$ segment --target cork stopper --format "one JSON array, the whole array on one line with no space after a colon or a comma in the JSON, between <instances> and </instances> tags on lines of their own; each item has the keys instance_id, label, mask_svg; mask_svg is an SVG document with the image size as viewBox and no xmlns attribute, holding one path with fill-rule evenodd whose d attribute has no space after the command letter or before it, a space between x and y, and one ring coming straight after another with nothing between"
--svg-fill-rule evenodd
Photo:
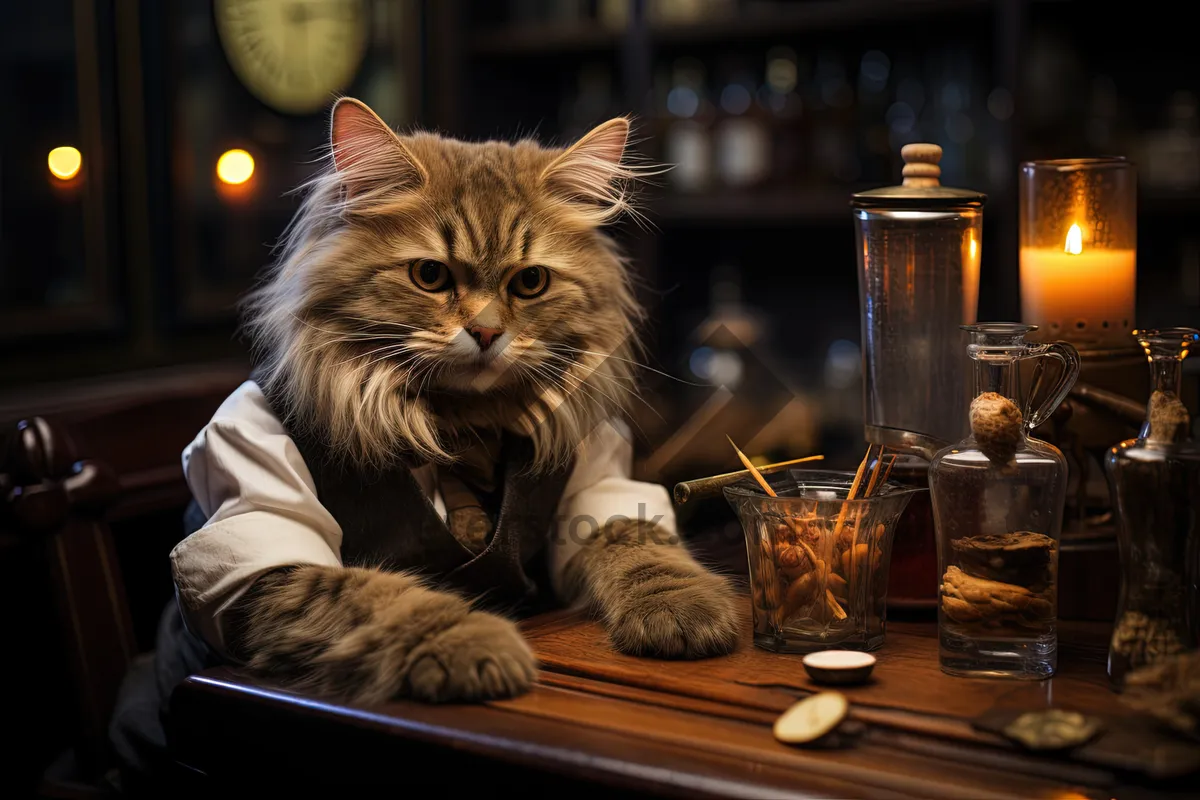
<instances>
[{"instance_id":1,"label":"cork stopper","mask_svg":"<svg viewBox=\"0 0 1200 800\"><path fill-rule=\"evenodd\" d=\"M938 145L930 143L912 143L902 146L900 153L904 163L902 171L903 179L900 185L880 187L852 194L851 208L862 209L911 209L937 210L967 206L983 206L987 196L977 191L946 186L940 183L941 169L939 164L944 150Z\"/></svg>"},{"instance_id":2,"label":"cork stopper","mask_svg":"<svg viewBox=\"0 0 1200 800\"><path fill-rule=\"evenodd\" d=\"M927 188L940 186L939 179L941 172L939 164L943 152L941 147L935 144L925 143L911 143L902 147L901 156L905 163L902 172L904 186L914 188Z\"/></svg>"}]
</instances>

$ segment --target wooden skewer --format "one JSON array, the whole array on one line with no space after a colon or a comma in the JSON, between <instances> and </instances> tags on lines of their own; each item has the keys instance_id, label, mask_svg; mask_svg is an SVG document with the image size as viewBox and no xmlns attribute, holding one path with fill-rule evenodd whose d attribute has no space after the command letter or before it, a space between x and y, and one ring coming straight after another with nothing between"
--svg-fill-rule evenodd
<instances>
[{"instance_id":1,"label":"wooden skewer","mask_svg":"<svg viewBox=\"0 0 1200 800\"><path fill-rule=\"evenodd\" d=\"M876 488L879 478L881 472L885 472L883 466L885 446L881 446L880 451L878 455L867 486L863 494L864 498L871 497ZM858 542L858 536L863 513L865 513L865 509L857 509L855 513L854 530L851 542L852 546ZM892 460L894 464L895 457L893 454ZM864 463L870 459L864 459ZM886 483L886 476L883 482Z\"/></svg>"},{"instance_id":2,"label":"wooden skewer","mask_svg":"<svg viewBox=\"0 0 1200 800\"><path fill-rule=\"evenodd\" d=\"M846 500L843 504L836 523L833 534L833 538L836 543L844 525L849 506L849 501L854 499L861 482L866 466L869 461L871 452L873 446L869 446L867 452L859 466L849 491Z\"/></svg>"},{"instance_id":3,"label":"wooden skewer","mask_svg":"<svg viewBox=\"0 0 1200 800\"><path fill-rule=\"evenodd\" d=\"M867 487L864 493L864 497L870 497L872 492L875 488L880 474L882 470L883 460L883 456L885 448L881 446L880 450Z\"/></svg>"},{"instance_id":4,"label":"wooden skewer","mask_svg":"<svg viewBox=\"0 0 1200 800\"><path fill-rule=\"evenodd\" d=\"M746 468L768 495L772 497L778 497L762 475L749 459L737 446L727 434L727 439L733 447L738 457Z\"/></svg>"},{"instance_id":5,"label":"wooden skewer","mask_svg":"<svg viewBox=\"0 0 1200 800\"><path fill-rule=\"evenodd\" d=\"M898 454L892 454L884 475L882 481L882 485L886 485L893 467L898 458Z\"/></svg>"},{"instance_id":6,"label":"wooden skewer","mask_svg":"<svg viewBox=\"0 0 1200 800\"><path fill-rule=\"evenodd\" d=\"M795 465L824 459L824 455L813 455L809 456L770 464L757 468L760 473L769 471L776 470ZM721 478L737 476L743 476L743 472L739 471L713 476L713 478ZM740 450L739 455L743 455Z\"/></svg>"}]
</instances>

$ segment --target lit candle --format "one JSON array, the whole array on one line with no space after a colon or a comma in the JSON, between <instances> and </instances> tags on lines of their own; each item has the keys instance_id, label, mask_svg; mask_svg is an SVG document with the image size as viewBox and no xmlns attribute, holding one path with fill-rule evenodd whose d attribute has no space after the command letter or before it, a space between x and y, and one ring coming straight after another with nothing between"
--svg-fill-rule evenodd
<instances>
[{"instance_id":1,"label":"lit candle","mask_svg":"<svg viewBox=\"0 0 1200 800\"><path fill-rule=\"evenodd\" d=\"M1020 251L1020 282L1023 319L1044 327L1049 334L1070 336L1088 333L1100 339L1108 338L1109 333L1129 334L1134 322L1136 279L1136 251L1132 249L1108 249L1083 246L1081 227L1073 222L1065 237L1063 246L1056 248L1022 247Z\"/></svg>"},{"instance_id":2,"label":"lit candle","mask_svg":"<svg viewBox=\"0 0 1200 800\"><path fill-rule=\"evenodd\" d=\"M1064 339L1086 349L1104 350L1130 347L1130 332L1135 326L1136 274L1136 177L1133 165L1122 158L1031 161L1022 165L1020 198L1021 220L1019 260L1022 321L1039 327L1038 338Z\"/></svg>"}]
</instances>

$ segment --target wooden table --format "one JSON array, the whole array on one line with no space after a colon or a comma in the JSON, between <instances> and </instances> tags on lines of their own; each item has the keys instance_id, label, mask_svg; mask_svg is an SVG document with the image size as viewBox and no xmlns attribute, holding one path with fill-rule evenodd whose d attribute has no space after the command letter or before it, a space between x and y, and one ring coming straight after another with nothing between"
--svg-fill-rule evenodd
<instances>
[{"instance_id":1,"label":"wooden table","mask_svg":"<svg viewBox=\"0 0 1200 800\"><path fill-rule=\"evenodd\" d=\"M696 662L666 662L613 654L599 626L565 611L529 620L524 627L543 665L538 687L524 697L481 705L425 705L401 701L374 708L353 708L289 694L223 669L187 680L174 694L174 748L181 763L219 783L236 781L245 789L248 774L266 786L382 786L396 792L415 789L451 791L512 789L540 796L569 791L571 796L613 796L751 797L1036 798L1198 796L1200 748L1156 735L1147 723L1123 709L1104 674L1105 641L1102 629L1063 626L1059 674L1050 681L1032 682L951 678L938 670L936 628L931 622L891 622L871 684L843 689L866 731L854 745L841 749L802 749L775 742L770 727L780 712L814 690L797 657L763 652L746 641L729 657ZM1106 720L1106 733L1068 758L1026 754L986 729L1023 711L1052 705L1086 711ZM1151 778L1143 768L1157 762L1159 775Z\"/></svg>"}]
</instances>

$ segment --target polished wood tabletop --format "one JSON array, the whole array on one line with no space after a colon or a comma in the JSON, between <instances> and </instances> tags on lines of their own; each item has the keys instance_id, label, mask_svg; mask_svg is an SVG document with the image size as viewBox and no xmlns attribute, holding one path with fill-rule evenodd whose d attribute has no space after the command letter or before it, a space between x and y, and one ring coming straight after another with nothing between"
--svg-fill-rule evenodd
<instances>
[{"instance_id":1,"label":"polished wood tabletop","mask_svg":"<svg viewBox=\"0 0 1200 800\"><path fill-rule=\"evenodd\" d=\"M291 694L223 668L193 676L177 689L172 702L172 743L179 762L219 783L253 776L276 787L288 781L307 786L463 789L509 787L536 792L569 791L575 796L796 797L974 798L1086 798L1195 796L1200 784L1200 747L1177 740L1125 708L1105 676L1106 634L1100 625L1062 625L1059 672L1053 679L1033 682L950 677L938 669L936 627L931 621L891 622L870 682L842 689L863 732L855 741L837 748L804 748L778 743L770 730L778 715L804 696L823 689L808 678L798 656L768 653L751 645L749 634L730 656L690 662L634 658L614 653L599 625L571 611L529 619L523 626L542 664L537 687L522 697L479 705L426 705L402 701L369 708L357 708ZM1084 711L1104 720L1102 735L1067 755L1027 753L995 732L1020 713L1049 706Z\"/></svg>"}]
</instances>

